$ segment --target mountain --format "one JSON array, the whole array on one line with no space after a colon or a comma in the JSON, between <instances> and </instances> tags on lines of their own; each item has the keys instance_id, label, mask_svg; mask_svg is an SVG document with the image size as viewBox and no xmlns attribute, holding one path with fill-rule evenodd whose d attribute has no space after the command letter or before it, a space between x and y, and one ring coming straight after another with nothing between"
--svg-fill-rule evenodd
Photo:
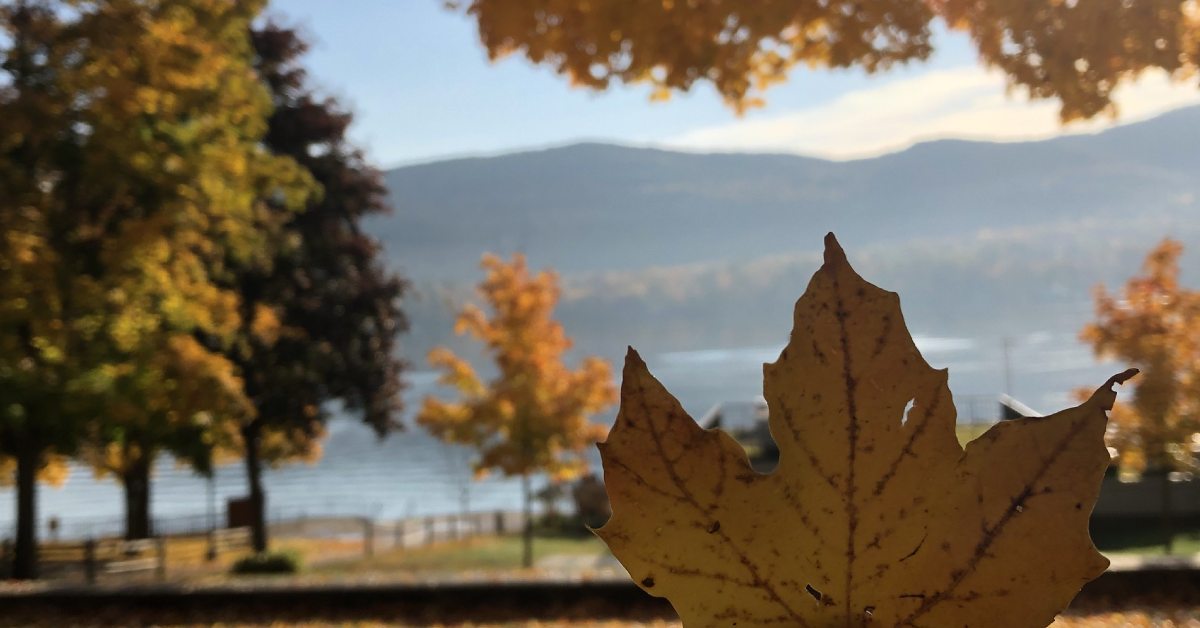
<instances>
[{"instance_id":1,"label":"mountain","mask_svg":"<svg viewBox=\"0 0 1200 628\"><path fill-rule=\"evenodd\" d=\"M1166 234L1179 238L1192 249L1200 245L1200 106L1094 134L1020 143L934 141L877 158L840 162L777 154L697 154L589 143L485 158L460 159L405 167L385 173L396 212L367 225L384 242L394 263L416 283L418 298L407 306L414 322L406 353L416 361L435 343L459 344L450 333L452 310L471 295L481 253L525 251L534 267L550 266L562 273L565 288L560 317L582 350L616 356L629 342L666 351L712 347L760 346L777 342L787 333L789 308L817 266L823 233L835 231L863 276L901 293L910 328L946 333L1005 334L1049 329L1076 330L1090 314L1090 289L1098 283L1115 284L1136 271L1143 253Z\"/></svg>"},{"instance_id":2,"label":"mountain","mask_svg":"<svg viewBox=\"0 0 1200 628\"><path fill-rule=\"evenodd\" d=\"M460 159L405 167L388 172L385 178L398 211L369 225L385 241L394 260L418 280L458 280L474 278L480 253L525 251L535 265L550 265L565 273L629 270L720 260L740 261L816 248L824 232L835 231L849 251L876 244L900 244L913 239L968 236L985 229L1002 230L1086 219L1137 220L1140 215L1200 215L1200 106L1096 134L1025 143L935 141L873 159L836 162L789 155L697 154L589 143L495 157Z\"/></svg>"}]
</instances>

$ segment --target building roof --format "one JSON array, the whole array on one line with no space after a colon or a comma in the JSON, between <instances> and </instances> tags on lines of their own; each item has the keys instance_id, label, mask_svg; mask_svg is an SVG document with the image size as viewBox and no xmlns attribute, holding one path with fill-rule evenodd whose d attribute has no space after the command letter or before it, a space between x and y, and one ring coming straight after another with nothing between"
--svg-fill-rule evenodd
<instances>
[{"instance_id":1,"label":"building roof","mask_svg":"<svg viewBox=\"0 0 1200 628\"><path fill-rule=\"evenodd\" d=\"M728 432L752 430L768 418L768 409L764 398L760 397L752 400L728 401L716 404L696 422L704 429L719 428Z\"/></svg>"}]
</instances>

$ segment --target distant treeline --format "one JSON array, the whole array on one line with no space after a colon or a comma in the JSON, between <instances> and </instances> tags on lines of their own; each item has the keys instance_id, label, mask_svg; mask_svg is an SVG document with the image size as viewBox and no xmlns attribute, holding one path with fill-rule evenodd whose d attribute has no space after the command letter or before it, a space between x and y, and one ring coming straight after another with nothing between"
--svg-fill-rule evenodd
<instances>
[{"instance_id":1,"label":"distant treeline","mask_svg":"<svg viewBox=\"0 0 1200 628\"><path fill-rule=\"evenodd\" d=\"M1200 225L1167 216L1157 219L1143 215L1127 224L1098 221L980 234L967 238L940 238L848 252L858 270L867 280L899 293L906 320L913 332L934 335L1002 335L1038 331L1077 332L1092 315L1092 290L1097 284L1117 285L1139 268L1146 250L1167 234L1191 248L1200 247ZM821 262L818 252L772 256L745 263L713 262L633 271L567 275L559 312L580 353L616 356L630 344L650 350L669 351L720 347L769 346L783 343L791 326L790 309ZM430 347L460 342L451 332L453 305L473 298L470 286L446 283L417 285L410 307L413 331L404 349L417 362Z\"/></svg>"}]
</instances>

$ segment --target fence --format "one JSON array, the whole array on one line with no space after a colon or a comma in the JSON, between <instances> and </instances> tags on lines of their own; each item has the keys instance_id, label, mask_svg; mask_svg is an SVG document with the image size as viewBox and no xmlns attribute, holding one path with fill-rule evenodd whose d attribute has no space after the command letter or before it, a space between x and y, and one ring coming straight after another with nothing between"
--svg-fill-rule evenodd
<instances>
[{"instance_id":1,"label":"fence","mask_svg":"<svg viewBox=\"0 0 1200 628\"><path fill-rule=\"evenodd\" d=\"M40 522L39 537L56 541L84 540L90 538L116 537L122 535L127 521L122 517L105 517L89 519L76 518L63 522L53 522L53 517ZM343 518L348 519L375 518L380 510L379 506L355 503L327 505L318 508L308 507L293 507L271 508L266 513L267 523L273 525L314 518ZM213 529L220 528L225 520L225 513L205 512L152 518L151 529L156 536L202 535Z\"/></svg>"},{"instance_id":2,"label":"fence","mask_svg":"<svg viewBox=\"0 0 1200 628\"><path fill-rule=\"evenodd\" d=\"M112 539L92 539L76 542L45 544L38 548L38 562L44 573L51 577L63 577L71 573L82 574L86 582L95 583L99 574L123 574L153 572L160 580L165 578L167 564L166 539L160 537L149 539L134 540ZM10 563L12 555L12 543L6 540L0 547L0 559L6 567Z\"/></svg>"},{"instance_id":3,"label":"fence","mask_svg":"<svg viewBox=\"0 0 1200 628\"><path fill-rule=\"evenodd\" d=\"M185 566L200 567L232 552L245 552L251 548L250 528L207 528L197 522L212 520L203 516L155 520L156 538L130 541L109 537L47 542L39 547L39 562L46 577L62 579L81 578L88 583L95 583L100 577L152 573L160 580L167 578L168 565L175 569ZM278 517L269 522L270 534L277 539L340 539L352 542L349 550L325 558L343 559L353 555L372 556L378 551L418 548L438 543L460 541L475 537L517 534L524 528L524 516L521 512L496 511L455 513L381 521L372 517L335 514L305 515L284 519ZM0 564L6 569L11 562L12 542L6 539L0 546Z\"/></svg>"},{"instance_id":4,"label":"fence","mask_svg":"<svg viewBox=\"0 0 1200 628\"><path fill-rule=\"evenodd\" d=\"M458 513L408 518L391 521L379 521L369 517L304 516L287 521L277 521L271 525L271 533L278 537L361 539L363 553L369 556L377 549L400 549L421 547L440 542L463 540L473 537L515 534L523 530L524 516L519 512L498 511Z\"/></svg>"}]
</instances>

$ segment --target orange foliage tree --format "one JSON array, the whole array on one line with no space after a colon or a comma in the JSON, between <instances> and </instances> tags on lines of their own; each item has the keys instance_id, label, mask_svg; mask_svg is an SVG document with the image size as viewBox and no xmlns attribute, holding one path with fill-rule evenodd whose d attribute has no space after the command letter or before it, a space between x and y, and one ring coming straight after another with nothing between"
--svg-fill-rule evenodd
<instances>
[{"instance_id":1,"label":"orange foliage tree","mask_svg":"<svg viewBox=\"0 0 1200 628\"><path fill-rule=\"evenodd\" d=\"M1098 357L1111 357L1140 368L1142 375L1134 381L1133 403L1116 407L1111 416L1109 442L1118 452L1120 466L1126 471L1139 473L1145 471L1163 474L1164 524L1170 544L1170 495L1166 475L1170 471L1195 471L1199 467L1194 450L1200 442L1200 292L1187 290L1179 283L1179 259L1183 249L1178 241L1166 239L1153 249L1146 258L1141 274L1130 279L1119 295L1110 294L1101 286L1096 291L1096 320L1083 329L1081 338L1091 344Z\"/></svg>"},{"instance_id":2,"label":"orange foliage tree","mask_svg":"<svg viewBox=\"0 0 1200 628\"><path fill-rule=\"evenodd\" d=\"M477 448L480 455L474 466L478 476L493 470L522 478L525 516L523 561L526 567L532 565L531 474L544 471L559 481L577 476L588 468L584 449L604 437L606 429L589 421L589 417L617 400L609 364L600 358L587 357L576 371L563 364L563 355L572 345L561 324L551 317L559 296L556 274L544 271L531 274L522 255L516 255L510 263L492 255L485 255L481 265L486 274L479 291L492 310L490 314L470 304L459 313L455 331L479 339L495 363L496 376L486 383L465 359L442 347L429 352L429 362L442 372L439 382L459 393L458 402L426 397L417 421L443 441Z\"/></svg>"}]
</instances>

